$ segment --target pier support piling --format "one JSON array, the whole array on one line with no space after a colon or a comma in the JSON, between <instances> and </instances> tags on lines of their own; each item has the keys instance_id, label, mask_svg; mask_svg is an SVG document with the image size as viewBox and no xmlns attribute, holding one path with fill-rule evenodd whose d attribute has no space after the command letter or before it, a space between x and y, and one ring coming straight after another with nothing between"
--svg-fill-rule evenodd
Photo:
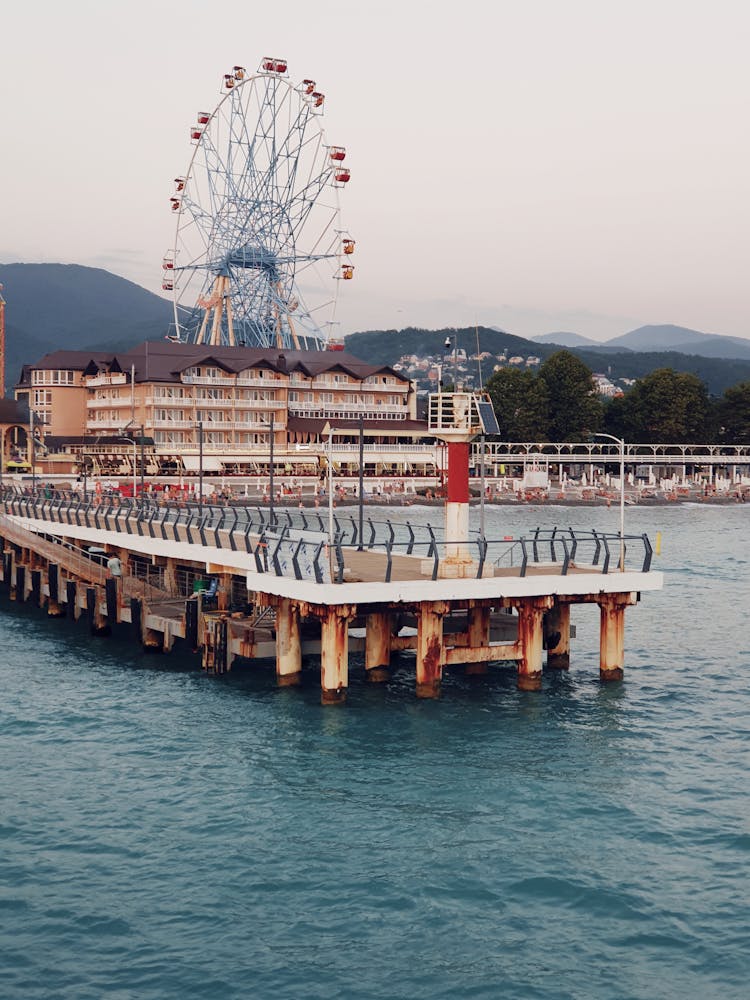
<instances>
[{"instance_id":1,"label":"pier support piling","mask_svg":"<svg viewBox=\"0 0 750 1000\"><path fill-rule=\"evenodd\" d=\"M276 610L276 668L277 682L279 686L294 686L301 683L301 647L299 606L289 598L280 598Z\"/></svg>"},{"instance_id":2,"label":"pier support piling","mask_svg":"<svg viewBox=\"0 0 750 1000\"><path fill-rule=\"evenodd\" d=\"M488 647L490 639L490 608L471 604L467 613L467 646L472 649L482 649ZM465 673L468 676L482 676L488 673L488 665L486 661L466 662Z\"/></svg>"},{"instance_id":3,"label":"pier support piling","mask_svg":"<svg viewBox=\"0 0 750 1000\"><path fill-rule=\"evenodd\" d=\"M31 599L36 606L40 607L44 606L45 600L42 589L42 573L40 569L31 569L30 574L31 579L30 588L30 595Z\"/></svg>"},{"instance_id":4,"label":"pier support piling","mask_svg":"<svg viewBox=\"0 0 750 1000\"><path fill-rule=\"evenodd\" d=\"M547 651L547 667L553 669L568 670L570 665L570 603L562 603L556 599L553 605L544 615L544 644Z\"/></svg>"},{"instance_id":5,"label":"pier support piling","mask_svg":"<svg viewBox=\"0 0 750 1000\"><path fill-rule=\"evenodd\" d=\"M390 666L393 620L393 614L384 611L368 613L366 617L365 659L366 681L380 683L390 680Z\"/></svg>"},{"instance_id":6,"label":"pier support piling","mask_svg":"<svg viewBox=\"0 0 750 1000\"><path fill-rule=\"evenodd\" d=\"M345 703L348 684L348 633L349 623L354 614L349 606L330 606L325 608L321 624L321 704L341 704Z\"/></svg>"},{"instance_id":7,"label":"pier support piling","mask_svg":"<svg viewBox=\"0 0 750 1000\"><path fill-rule=\"evenodd\" d=\"M78 621L80 614L80 610L77 599L77 586L75 581L71 580L66 580L66 605L69 610L71 616L74 621Z\"/></svg>"},{"instance_id":8,"label":"pier support piling","mask_svg":"<svg viewBox=\"0 0 750 1000\"><path fill-rule=\"evenodd\" d=\"M15 566L15 572L14 577L16 585L11 587L10 598L12 600L25 601L26 597L26 570L25 565L21 564Z\"/></svg>"},{"instance_id":9,"label":"pier support piling","mask_svg":"<svg viewBox=\"0 0 750 1000\"><path fill-rule=\"evenodd\" d=\"M518 644L520 656L518 663L518 673L517 686L520 691L536 691L541 689L542 683L543 649L543 619L545 611L552 607L553 597L535 597L520 600L517 605L519 618L518 629Z\"/></svg>"},{"instance_id":10,"label":"pier support piling","mask_svg":"<svg viewBox=\"0 0 750 1000\"><path fill-rule=\"evenodd\" d=\"M417 614L418 624L416 674L416 695L420 698L438 698L440 693L444 660L443 637L443 618L449 609L448 602L425 602L420 605Z\"/></svg>"},{"instance_id":11,"label":"pier support piling","mask_svg":"<svg viewBox=\"0 0 750 1000\"><path fill-rule=\"evenodd\" d=\"M600 596L597 602L600 608L600 680L604 682L619 681L623 679L624 656L624 624L625 608L635 602L633 595L614 593Z\"/></svg>"}]
</instances>

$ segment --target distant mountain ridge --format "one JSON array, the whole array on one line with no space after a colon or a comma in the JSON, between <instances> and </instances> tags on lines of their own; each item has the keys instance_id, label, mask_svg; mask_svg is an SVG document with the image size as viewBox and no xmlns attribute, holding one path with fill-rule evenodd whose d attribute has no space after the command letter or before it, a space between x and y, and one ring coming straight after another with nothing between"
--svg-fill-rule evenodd
<instances>
[{"instance_id":1,"label":"distant mountain ridge","mask_svg":"<svg viewBox=\"0 0 750 1000\"><path fill-rule=\"evenodd\" d=\"M126 349L148 339L161 339L168 332L173 313L171 303L134 283L104 270L72 264L36 264L13 263L0 265L0 282L6 302L6 386L11 386L18 378L23 364L35 361L48 352L64 348L78 349L99 348Z\"/></svg>"},{"instance_id":2,"label":"distant mountain ridge","mask_svg":"<svg viewBox=\"0 0 750 1000\"><path fill-rule=\"evenodd\" d=\"M651 352L658 351L671 351L705 357L735 359L750 359L750 341L742 338L706 333L672 324L644 325L618 337L601 342L595 341L572 332L550 333L533 337L536 343L556 343L566 347L582 347L603 353L626 350Z\"/></svg>"},{"instance_id":3,"label":"distant mountain ridge","mask_svg":"<svg viewBox=\"0 0 750 1000\"><path fill-rule=\"evenodd\" d=\"M541 343L550 343L560 345L566 347L592 346L598 346L598 342L574 332L568 331L560 331L534 336L531 340Z\"/></svg>"}]
</instances>

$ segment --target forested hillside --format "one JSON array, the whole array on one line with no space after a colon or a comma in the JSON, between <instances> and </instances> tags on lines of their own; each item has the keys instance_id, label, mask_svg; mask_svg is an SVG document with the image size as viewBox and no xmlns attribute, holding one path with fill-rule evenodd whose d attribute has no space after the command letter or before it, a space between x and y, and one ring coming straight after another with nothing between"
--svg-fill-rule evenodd
<instances>
[{"instance_id":1,"label":"forested hillside","mask_svg":"<svg viewBox=\"0 0 750 1000\"><path fill-rule=\"evenodd\" d=\"M123 349L148 339L160 339L167 333L172 316L171 303L127 280L100 269L70 264L17 264L0 264L0 282L6 302L6 385L11 386L17 379L23 363L35 361L47 352L63 348L77 349L104 348Z\"/></svg>"},{"instance_id":2,"label":"forested hillside","mask_svg":"<svg viewBox=\"0 0 750 1000\"><path fill-rule=\"evenodd\" d=\"M408 328L398 331L372 331L352 334L346 338L346 349L365 360L380 364L391 364L404 354L442 356L446 337L456 337L456 345L469 355L476 353L478 341L481 349L493 355L503 353L525 356L535 355L544 360L560 349L559 345L526 339L483 327L462 329L446 328L436 331ZM658 369L668 368L697 376L706 386L710 394L717 396L739 382L750 380L750 360L710 358L673 352L645 352L627 351L603 354L583 346L572 346L567 349L584 361L591 370L608 374L611 379L640 378Z\"/></svg>"}]
</instances>

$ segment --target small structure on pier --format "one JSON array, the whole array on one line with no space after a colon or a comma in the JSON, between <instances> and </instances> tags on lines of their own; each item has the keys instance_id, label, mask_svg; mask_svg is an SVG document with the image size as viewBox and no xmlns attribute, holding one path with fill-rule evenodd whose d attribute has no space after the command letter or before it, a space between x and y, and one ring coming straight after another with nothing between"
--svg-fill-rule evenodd
<instances>
[{"instance_id":1,"label":"small structure on pier","mask_svg":"<svg viewBox=\"0 0 750 1000\"><path fill-rule=\"evenodd\" d=\"M498 433L497 421L488 395L460 391L440 392L429 395L428 431L447 443L447 491L445 509L445 534L448 551L440 571L444 577L463 577L475 575L476 566L467 549L468 538L470 490L469 483L469 445L474 438L483 433Z\"/></svg>"}]
</instances>

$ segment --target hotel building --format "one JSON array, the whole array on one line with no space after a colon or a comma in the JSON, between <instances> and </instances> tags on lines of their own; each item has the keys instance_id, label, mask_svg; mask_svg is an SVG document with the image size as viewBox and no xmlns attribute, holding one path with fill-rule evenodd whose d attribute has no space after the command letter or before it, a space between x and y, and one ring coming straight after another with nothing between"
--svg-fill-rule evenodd
<instances>
[{"instance_id":1,"label":"hotel building","mask_svg":"<svg viewBox=\"0 0 750 1000\"><path fill-rule=\"evenodd\" d=\"M44 456L43 471L73 474L84 466L91 474L128 476L141 466L148 476L195 475L201 462L204 473L225 476L269 474L272 450L275 472L296 475L316 475L325 467L329 450L334 471L343 474L358 471L360 431L364 441L366 473L380 475L436 474L436 447L427 434L427 421L418 419L415 385L390 367L370 365L343 351L298 351L261 348L196 345L157 340L122 353L58 350L25 367L16 388L16 400L28 402Z\"/></svg>"}]
</instances>

